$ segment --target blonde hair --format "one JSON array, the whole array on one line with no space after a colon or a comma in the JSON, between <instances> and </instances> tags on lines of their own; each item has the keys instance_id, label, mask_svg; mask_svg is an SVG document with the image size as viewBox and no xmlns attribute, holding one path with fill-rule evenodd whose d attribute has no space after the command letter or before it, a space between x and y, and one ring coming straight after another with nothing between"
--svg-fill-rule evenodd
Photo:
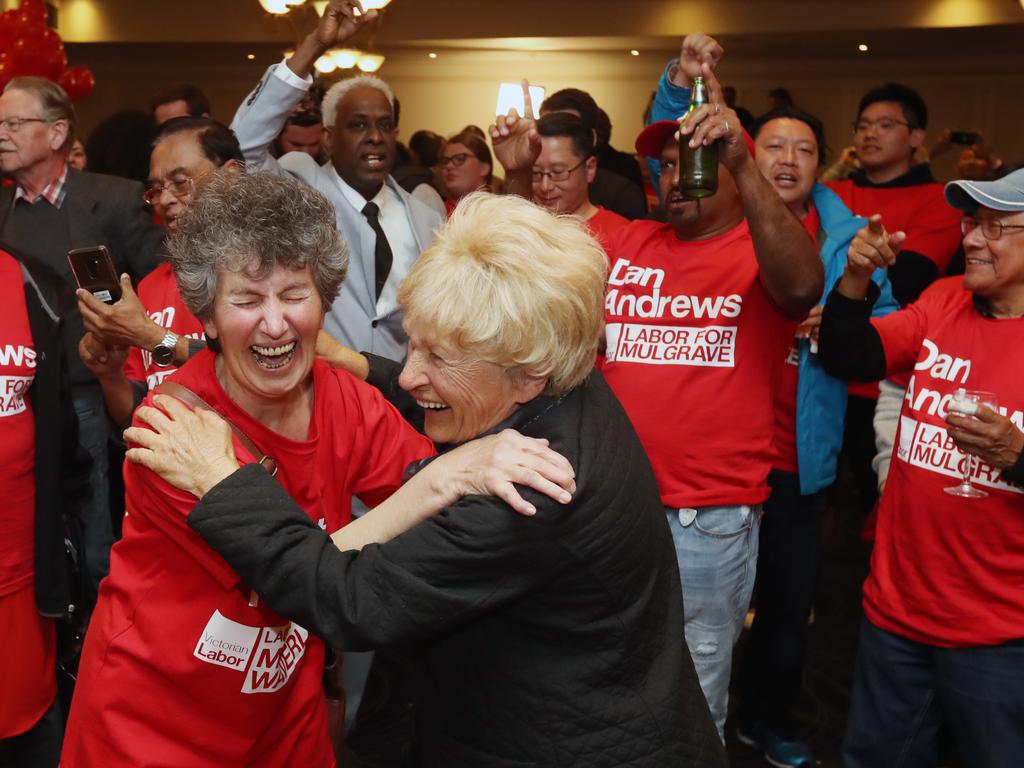
<instances>
[{"instance_id":1,"label":"blonde hair","mask_svg":"<svg viewBox=\"0 0 1024 768\"><path fill-rule=\"evenodd\" d=\"M431 247L420 256L399 288L398 301L410 319L431 329L439 339L468 353L528 377L548 379L544 393L557 396L581 384L592 368L603 325L603 298L608 265L603 251L576 217L555 215L521 198L475 192L463 199Z\"/></svg>"}]
</instances>

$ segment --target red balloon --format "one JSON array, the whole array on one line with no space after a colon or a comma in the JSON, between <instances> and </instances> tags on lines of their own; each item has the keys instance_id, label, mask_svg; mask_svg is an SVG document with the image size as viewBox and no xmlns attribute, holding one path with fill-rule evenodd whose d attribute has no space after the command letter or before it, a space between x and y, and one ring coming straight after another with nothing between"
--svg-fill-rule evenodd
<instances>
[{"instance_id":1,"label":"red balloon","mask_svg":"<svg viewBox=\"0 0 1024 768\"><path fill-rule=\"evenodd\" d=\"M0 51L0 89L1 91L15 75L11 59L7 51Z\"/></svg>"},{"instance_id":2,"label":"red balloon","mask_svg":"<svg viewBox=\"0 0 1024 768\"><path fill-rule=\"evenodd\" d=\"M16 25L17 11L12 9L0 13L0 51L8 51L13 44L16 38Z\"/></svg>"},{"instance_id":3,"label":"red balloon","mask_svg":"<svg viewBox=\"0 0 1024 768\"><path fill-rule=\"evenodd\" d=\"M95 85L95 78L91 70L83 66L76 66L67 69L60 75L58 82L64 89L72 101L77 101L90 95Z\"/></svg>"},{"instance_id":4,"label":"red balloon","mask_svg":"<svg viewBox=\"0 0 1024 768\"><path fill-rule=\"evenodd\" d=\"M22 0L18 10L18 14L20 22L24 29L43 27L47 25L48 19L48 15L46 6L43 0Z\"/></svg>"},{"instance_id":5,"label":"red balloon","mask_svg":"<svg viewBox=\"0 0 1024 768\"><path fill-rule=\"evenodd\" d=\"M37 39L42 36L46 27L45 17L42 19L28 10L19 10L14 20L16 38L32 38Z\"/></svg>"}]
</instances>

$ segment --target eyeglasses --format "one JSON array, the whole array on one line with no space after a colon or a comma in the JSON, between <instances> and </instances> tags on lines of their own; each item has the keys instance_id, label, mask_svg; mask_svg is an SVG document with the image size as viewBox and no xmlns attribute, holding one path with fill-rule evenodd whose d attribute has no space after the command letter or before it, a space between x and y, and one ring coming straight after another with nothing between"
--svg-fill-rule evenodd
<instances>
[{"instance_id":1,"label":"eyeglasses","mask_svg":"<svg viewBox=\"0 0 1024 768\"><path fill-rule=\"evenodd\" d=\"M961 219L961 231L964 236L975 229L980 227L982 235L986 240L993 241L999 240L1002 237L1004 230L1019 230L1024 229L1024 225L1006 225L999 221L991 219L984 219L980 220L969 217L965 217Z\"/></svg>"},{"instance_id":2,"label":"eyeglasses","mask_svg":"<svg viewBox=\"0 0 1024 768\"><path fill-rule=\"evenodd\" d=\"M560 182L565 181L569 178L570 174L584 165L588 161L585 159L576 165L567 169L552 171L544 171L533 169L532 174L532 179L534 183L541 183L546 176L553 182Z\"/></svg>"},{"instance_id":3,"label":"eyeglasses","mask_svg":"<svg viewBox=\"0 0 1024 768\"><path fill-rule=\"evenodd\" d=\"M450 165L454 167L461 167L469 159L474 156L470 153L459 153L454 155L446 157L442 157L440 160L440 164L442 167L446 167Z\"/></svg>"},{"instance_id":4,"label":"eyeglasses","mask_svg":"<svg viewBox=\"0 0 1024 768\"><path fill-rule=\"evenodd\" d=\"M169 190L174 197L181 201L195 194L195 183L214 170L210 169L193 177L189 176L184 176L177 179L173 179L162 185L155 185L145 190L143 194L144 201L150 205L154 205L160 198L165 190Z\"/></svg>"},{"instance_id":5,"label":"eyeglasses","mask_svg":"<svg viewBox=\"0 0 1024 768\"><path fill-rule=\"evenodd\" d=\"M8 118L0 119L0 128L12 134L19 132L25 123L35 122L48 123L55 121L42 118L22 118L14 117Z\"/></svg>"},{"instance_id":6,"label":"eyeglasses","mask_svg":"<svg viewBox=\"0 0 1024 768\"><path fill-rule=\"evenodd\" d=\"M881 132L885 133L891 131L897 126L905 126L909 128L910 124L906 121L902 121L889 118L883 118L874 121L864 120L858 120L852 124L854 133L865 133L872 128L876 128Z\"/></svg>"}]
</instances>

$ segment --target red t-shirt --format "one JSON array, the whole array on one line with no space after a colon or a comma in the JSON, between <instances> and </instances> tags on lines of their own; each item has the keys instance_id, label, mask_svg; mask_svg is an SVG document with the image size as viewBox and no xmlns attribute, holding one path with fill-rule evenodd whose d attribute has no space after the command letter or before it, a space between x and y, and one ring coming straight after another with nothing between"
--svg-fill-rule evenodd
<instances>
[{"instance_id":1,"label":"red t-shirt","mask_svg":"<svg viewBox=\"0 0 1024 768\"><path fill-rule=\"evenodd\" d=\"M715 239L687 242L679 241L670 225L637 220L613 235L608 247L611 269L605 303L607 357L603 367L604 375L626 409L652 463L664 504L673 508L762 503L768 496L767 476L775 455L773 435L773 402L779 365L795 324L778 313L761 284L753 244L746 221Z\"/></svg>"},{"instance_id":2,"label":"red t-shirt","mask_svg":"<svg viewBox=\"0 0 1024 768\"><path fill-rule=\"evenodd\" d=\"M909 308L872 321L881 336L889 372L913 372L902 409L892 462L880 506L870 572L864 588L864 607L867 618L878 627L918 642L947 647L999 644L1024 637L1024 489L1001 481L999 470L977 460L972 482L991 495L982 499L963 499L942 492L961 479L963 456L947 436L945 418L952 393L959 387L995 393L1000 411L1024 429L1024 367L1016 353L1024 336L1024 319L987 319L974 308L971 294L963 289L961 277L938 280Z\"/></svg>"},{"instance_id":3,"label":"red t-shirt","mask_svg":"<svg viewBox=\"0 0 1024 768\"><path fill-rule=\"evenodd\" d=\"M156 323L180 336L197 339L205 338L203 325L184 305L169 262L163 262L138 284L137 294L143 306ZM132 346L124 366L125 376L130 380L146 382L149 389L154 388L177 369L174 365L163 367L153 363L151 351Z\"/></svg>"},{"instance_id":4,"label":"red t-shirt","mask_svg":"<svg viewBox=\"0 0 1024 768\"><path fill-rule=\"evenodd\" d=\"M26 397L35 377L36 356L28 318L21 265L7 253L0 251L0 306L4 307L0 324L0 467L0 496L3 500L0 510L0 596L11 594L33 582L34 572L35 479L35 429L31 397Z\"/></svg>"},{"instance_id":5,"label":"red t-shirt","mask_svg":"<svg viewBox=\"0 0 1024 768\"><path fill-rule=\"evenodd\" d=\"M195 498L171 487L140 465L125 463L126 507L123 538L112 547L110 574L101 584L99 601L89 629L64 745L62 764L68 768L159 763L166 766L334 766L321 683L324 651L322 642L258 601L252 608L250 588L185 523ZM227 397L216 378L214 354L207 349L185 364L172 379L194 390L277 460L281 485L311 517L330 533L348 522L353 493L372 506L394 492L408 463L433 453L433 444L413 430L375 389L319 361L313 363L314 411L307 440L295 441L276 434L246 414ZM235 451L243 463L253 460L236 440Z\"/></svg>"},{"instance_id":6,"label":"red t-shirt","mask_svg":"<svg viewBox=\"0 0 1024 768\"><path fill-rule=\"evenodd\" d=\"M597 206L597 213L589 219L584 222L591 234L602 246L607 252L607 243L614 233L631 223L626 218L601 206Z\"/></svg>"},{"instance_id":7,"label":"red t-shirt","mask_svg":"<svg viewBox=\"0 0 1024 768\"><path fill-rule=\"evenodd\" d=\"M798 339L794 336L790 341L780 369L778 386L775 401L775 441L777 452L774 468L791 473L799 473L796 431L796 414L799 371L799 350ZM809 203L808 212L800 221L813 241L817 242L818 230L820 226L820 218L815 206Z\"/></svg>"}]
</instances>

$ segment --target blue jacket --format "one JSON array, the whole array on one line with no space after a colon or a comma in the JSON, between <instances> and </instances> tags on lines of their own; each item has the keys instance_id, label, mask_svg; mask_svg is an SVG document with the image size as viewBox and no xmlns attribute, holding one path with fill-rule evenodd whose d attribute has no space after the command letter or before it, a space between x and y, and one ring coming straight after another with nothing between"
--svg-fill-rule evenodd
<instances>
[{"instance_id":1,"label":"blue jacket","mask_svg":"<svg viewBox=\"0 0 1024 768\"><path fill-rule=\"evenodd\" d=\"M843 438L844 418L847 400L847 384L825 373L816 355L811 354L808 340L799 339L799 374L796 411L796 438L801 495L810 495L830 485L835 479L838 456ZM825 296L841 277L847 261L847 249L856 232L868 223L865 218L854 216L836 194L820 184L815 184L810 197L817 210L825 237L820 249L825 275ZM881 294L873 309L872 316L882 316L898 309L885 270L876 270L871 279L880 287Z\"/></svg>"}]
</instances>

